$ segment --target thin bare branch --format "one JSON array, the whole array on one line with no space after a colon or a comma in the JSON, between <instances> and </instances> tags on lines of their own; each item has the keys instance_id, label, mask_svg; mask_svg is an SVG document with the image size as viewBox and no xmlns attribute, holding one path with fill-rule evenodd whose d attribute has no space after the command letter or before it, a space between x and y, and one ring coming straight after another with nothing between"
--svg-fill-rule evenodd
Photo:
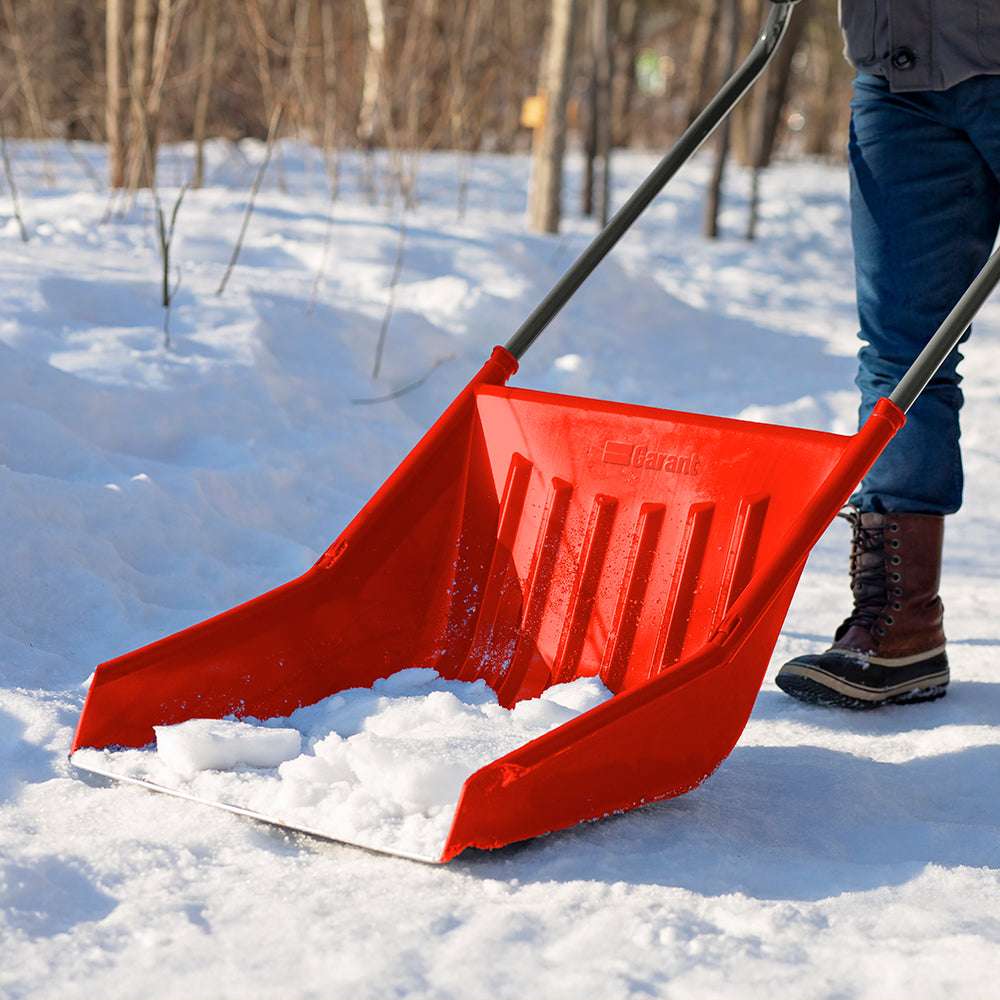
<instances>
[{"instance_id":1,"label":"thin bare branch","mask_svg":"<svg viewBox=\"0 0 1000 1000\"><path fill-rule=\"evenodd\" d=\"M399 388L383 395L372 397L354 398L350 399L351 403L357 405L371 405L394 400L418 388L427 382L431 375L442 365L454 359L455 355L451 354L444 357L437 359L423 375Z\"/></svg>"},{"instance_id":2,"label":"thin bare branch","mask_svg":"<svg viewBox=\"0 0 1000 1000\"><path fill-rule=\"evenodd\" d=\"M22 241L26 243L30 240L22 215L18 191L15 181L8 146L6 132L2 119L0 119L0 155L2 159L5 177L10 190L14 215L18 224Z\"/></svg>"},{"instance_id":3,"label":"thin bare branch","mask_svg":"<svg viewBox=\"0 0 1000 1000\"><path fill-rule=\"evenodd\" d=\"M161 274L161 304L164 310L163 326L164 340L163 344L165 351L171 348L170 327L170 319L172 302L181 282L181 270L176 268L177 280L172 287L170 283L171 252L178 214L189 186L185 184L181 187L175 201L168 221L165 215L156 185L152 189L157 229L158 244L161 256L162 269Z\"/></svg>"},{"instance_id":4,"label":"thin bare branch","mask_svg":"<svg viewBox=\"0 0 1000 1000\"><path fill-rule=\"evenodd\" d=\"M284 108L284 101L275 106L272 112L267 135L264 156L255 176L242 220L240 231L229 262L216 292L218 296L222 295L240 255L245 237L259 191L270 161Z\"/></svg>"},{"instance_id":5,"label":"thin bare branch","mask_svg":"<svg viewBox=\"0 0 1000 1000\"><path fill-rule=\"evenodd\" d=\"M402 269L405 250L405 244L407 232L405 214L401 216L399 227L399 235L395 260L388 290L388 300L377 340L372 375L372 379L377 379L380 373L385 345L394 307L396 290Z\"/></svg>"}]
</instances>

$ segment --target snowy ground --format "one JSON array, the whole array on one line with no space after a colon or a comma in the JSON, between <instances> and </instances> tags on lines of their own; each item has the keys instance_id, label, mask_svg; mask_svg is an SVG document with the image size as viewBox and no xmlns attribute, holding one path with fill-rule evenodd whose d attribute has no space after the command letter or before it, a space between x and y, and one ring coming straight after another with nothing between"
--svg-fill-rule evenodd
<instances>
[{"instance_id":1,"label":"snowy ground","mask_svg":"<svg viewBox=\"0 0 1000 1000\"><path fill-rule=\"evenodd\" d=\"M317 157L288 145L264 188L242 258L223 297L216 297L260 147L213 147L210 187L186 195L173 254L182 271L169 350L164 351L152 217L146 201L111 217L82 162L104 175L99 150L12 147L31 242L21 244L5 186L0 193L0 997L483 997L734 997L773 992L807 998L994 997L1000 969L1000 690L998 601L1000 365L1000 302L989 305L967 352L967 508L950 522L945 587L954 681L945 701L861 716L803 707L766 683L742 742L716 775L688 797L438 869L282 834L237 817L126 787L94 787L73 776L65 757L93 665L280 583L308 566L487 354L518 323L592 233L592 224L572 219L559 239L524 233L525 161L486 157L473 162L467 215L456 218L456 159L428 156L420 163L419 206L407 215L403 264L380 379L369 377L399 240L397 211L370 205L358 191L357 163L348 162L327 250L325 178ZM846 431L853 427L853 298L843 170L817 166L779 167L767 176L761 240L741 242L744 178L737 176L723 222L731 236L710 247L697 236L704 163L687 170L524 361L518 385ZM822 646L844 609L844 526L836 525L813 555L772 662ZM162 173L168 209L189 166L186 150L171 151ZM620 199L652 161L619 157L615 191ZM388 402L358 404L426 376L420 387Z\"/></svg>"},{"instance_id":2,"label":"snowy ground","mask_svg":"<svg viewBox=\"0 0 1000 1000\"><path fill-rule=\"evenodd\" d=\"M434 669L408 668L363 688L347 689L293 711L290 717L235 719L190 718L176 725L154 726L155 744L139 749L77 749L70 758L73 765L91 773L147 785L193 800L212 803L298 831L432 864L443 858L464 784L476 771L614 696L597 677L584 677L548 687L538 698L525 698L511 708L502 707L486 682L445 680Z\"/></svg>"}]
</instances>

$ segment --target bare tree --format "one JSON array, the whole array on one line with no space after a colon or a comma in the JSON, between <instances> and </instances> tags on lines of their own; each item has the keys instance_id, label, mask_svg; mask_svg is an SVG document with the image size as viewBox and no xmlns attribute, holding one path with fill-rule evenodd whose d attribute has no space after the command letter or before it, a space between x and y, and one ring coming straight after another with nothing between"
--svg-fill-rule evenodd
<instances>
[{"instance_id":1,"label":"bare tree","mask_svg":"<svg viewBox=\"0 0 1000 1000\"><path fill-rule=\"evenodd\" d=\"M610 159L612 140L612 127L611 122L612 48L610 28L610 12L608 0L591 0L589 32L589 88L586 126L584 136L585 167L581 209L585 215L596 215L602 227L607 224L609 211Z\"/></svg>"},{"instance_id":2,"label":"bare tree","mask_svg":"<svg viewBox=\"0 0 1000 1000\"><path fill-rule=\"evenodd\" d=\"M315 99L309 76L310 32L311 26L312 0L294 0L292 19L292 42L289 57L289 81L291 89L296 98L297 123L299 132L307 134L314 131L316 123ZM315 133L310 137L315 139Z\"/></svg>"},{"instance_id":3,"label":"bare tree","mask_svg":"<svg viewBox=\"0 0 1000 1000\"><path fill-rule=\"evenodd\" d=\"M367 51L365 60L361 101L358 123L358 138L362 145L370 148L374 143L378 125L378 119L383 100L381 93L384 71L386 36L386 21L385 0L363 0L367 19Z\"/></svg>"},{"instance_id":4,"label":"bare tree","mask_svg":"<svg viewBox=\"0 0 1000 1000\"><path fill-rule=\"evenodd\" d=\"M121 110L121 57L122 35L122 0L106 0L106 31L105 35L106 51L105 73L106 79L105 124L108 154L109 185L115 189L123 187L125 180L125 151L122 131Z\"/></svg>"},{"instance_id":5,"label":"bare tree","mask_svg":"<svg viewBox=\"0 0 1000 1000\"><path fill-rule=\"evenodd\" d=\"M161 258L161 304L164 310L163 325L163 348L168 351L171 346L170 321L173 301L180 284L180 270L177 268L177 280L171 284L171 254L177 219L188 186L184 185L180 189L171 211L168 221L155 184L152 189L157 225L157 237Z\"/></svg>"},{"instance_id":6,"label":"bare tree","mask_svg":"<svg viewBox=\"0 0 1000 1000\"><path fill-rule=\"evenodd\" d=\"M276 99L275 89L272 78L268 45L268 35L266 23L260 5L260 0L249 0L246 10L252 31L255 59L260 87L264 104L264 114L268 121L274 110Z\"/></svg>"},{"instance_id":7,"label":"bare tree","mask_svg":"<svg viewBox=\"0 0 1000 1000\"><path fill-rule=\"evenodd\" d=\"M544 122L535 131L529 199L529 225L538 232L558 233L561 214L562 177L567 125L566 117L577 0L551 0L549 30L540 70L540 89L545 101Z\"/></svg>"},{"instance_id":8,"label":"bare tree","mask_svg":"<svg viewBox=\"0 0 1000 1000\"><path fill-rule=\"evenodd\" d=\"M723 13L727 0L705 0L699 14L691 47L686 90L687 113L686 118L687 123L693 122L704 106L712 89L716 74L717 56L719 45L719 34L722 23Z\"/></svg>"},{"instance_id":9,"label":"bare tree","mask_svg":"<svg viewBox=\"0 0 1000 1000\"><path fill-rule=\"evenodd\" d=\"M133 43L133 59L139 58L141 64L138 69L133 65L132 93L133 109L129 154L128 187L133 191L141 187L153 187L155 183L156 163L159 140L161 108L172 54L184 12L190 0L158 0L155 28L150 49L148 33L152 21L149 0L137 0L137 4L146 5L142 11L144 24L140 27L138 21L134 26Z\"/></svg>"},{"instance_id":10,"label":"bare tree","mask_svg":"<svg viewBox=\"0 0 1000 1000\"><path fill-rule=\"evenodd\" d=\"M27 243L29 239L28 231L23 218L20 202L19 194L14 175L8 147L6 132L2 118L0 118L0 158L2 162L4 174L10 193L13 213L18 225L20 235L23 242Z\"/></svg>"},{"instance_id":11,"label":"bare tree","mask_svg":"<svg viewBox=\"0 0 1000 1000\"><path fill-rule=\"evenodd\" d=\"M437 0L418 0L410 6L394 71L390 73L388 64L383 63L383 82L380 88L384 142L389 151L394 190L390 188L388 195L391 200L397 190L402 199L404 212L414 205L419 154L425 142L421 133L421 107L426 95L427 64L432 55L429 49L429 18L433 16ZM393 105L399 108L399 123L394 118ZM405 81L405 89L397 86Z\"/></svg>"},{"instance_id":12,"label":"bare tree","mask_svg":"<svg viewBox=\"0 0 1000 1000\"><path fill-rule=\"evenodd\" d=\"M537 32L535 28L532 7L519 3L499 3L494 6L494 46L498 35L505 40L506 60L493 60L500 76L496 93L485 108L492 110L483 126L495 131L497 148L505 153L516 149L520 131L520 109L524 98L531 94L538 72L538 57L533 44L544 28L544 17L540 19Z\"/></svg>"},{"instance_id":13,"label":"bare tree","mask_svg":"<svg viewBox=\"0 0 1000 1000\"><path fill-rule=\"evenodd\" d=\"M148 124L145 104L149 71L150 47L153 13L151 0L135 0L133 12L132 39L132 51L129 82L130 102L127 185L132 191L138 187L149 187L151 182L151 166L148 156L147 135Z\"/></svg>"},{"instance_id":14,"label":"bare tree","mask_svg":"<svg viewBox=\"0 0 1000 1000\"><path fill-rule=\"evenodd\" d=\"M630 146L632 139L632 125L636 64L642 16L642 8L637 0L617 0L617 23L615 33L613 68L611 122L614 147Z\"/></svg>"},{"instance_id":15,"label":"bare tree","mask_svg":"<svg viewBox=\"0 0 1000 1000\"><path fill-rule=\"evenodd\" d=\"M594 74L591 48L561 60L567 83L560 83L559 46L549 46L545 37L557 37L555 13L568 3L581 27L589 25L606 4L610 11L612 112L583 121L581 133L597 156L596 127L611 118L613 145L667 142L716 88L724 60L727 0L586 0L377 0L0 0L0 97L0 110L9 137L107 141L110 189L136 188L152 182L158 143L194 140L193 183L205 182L207 136L263 138L279 104L297 132L321 147L334 198L339 184L338 148L355 143L366 151L364 182L375 199L375 149L386 148L393 182L384 191L413 199L415 169L425 150L448 147L457 151L458 214L466 205L469 170L478 151L517 152L531 141L519 115L524 99L535 93L548 97L550 125L534 134L538 181L532 201L553 204L554 158L559 144L561 105L575 72ZM849 71L842 57L835 0L810 0L793 19L792 32L810 14L805 38L789 71L787 41L770 76L786 75L786 107L802 113L801 129L786 130L783 110L773 145L823 155L841 152L848 119ZM748 166L758 159L756 139L763 109L746 104L733 120L732 153ZM768 0L743 0L742 48L747 45ZM272 169L283 187L282 146L275 145ZM96 179L80 148L67 150ZM556 59L556 87L549 88L549 59ZM594 206L599 202L599 177L595 171Z\"/></svg>"},{"instance_id":16,"label":"bare tree","mask_svg":"<svg viewBox=\"0 0 1000 1000\"><path fill-rule=\"evenodd\" d=\"M329 179L332 199L336 199L339 192L339 162L338 67L337 38L333 4L328 2L321 4L320 15L320 25L322 52L323 108L322 146Z\"/></svg>"},{"instance_id":17,"label":"bare tree","mask_svg":"<svg viewBox=\"0 0 1000 1000\"><path fill-rule=\"evenodd\" d=\"M814 11L811 20L812 35L809 41L809 60L814 70L812 85L803 88L804 103L806 108L806 134L804 150L808 155L829 156L839 139L837 125L838 113L848 103L838 99L840 90L848 78L847 65L841 54L842 39L839 28L836 5L828 0Z\"/></svg>"},{"instance_id":18,"label":"bare tree","mask_svg":"<svg viewBox=\"0 0 1000 1000\"><path fill-rule=\"evenodd\" d=\"M717 131L714 165L706 195L703 232L707 238L714 239L719 236L719 219L725 170L730 148L731 126L731 117L727 117ZM740 46L742 27L742 9L741 0L727 0L725 13L728 39L723 72L726 77L732 74L735 68Z\"/></svg>"},{"instance_id":19,"label":"bare tree","mask_svg":"<svg viewBox=\"0 0 1000 1000\"><path fill-rule=\"evenodd\" d=\"M195 160L191 187L200 188L204 185L205 166L204 157L204 149L206 138L209 107L216 59L216 42L218 13L217 0L201 0L199 15L197 22L201 48L201 57L198 65L197 88L193 125L193 136L195 147Z\"/></svg>"},{"instance_id":20,"label":"bare tree","mask_svg":"<svg viewBox=\"0 0 1000 1000\"><path fill-rule=\"evenodd\" d=\"M375 173L373 153L380 117L387 103L384 91L383 80L385 69L386 23L385 0L364 0L367 25L367 45L357 126L357 138L366 153L364 183L371 201L375 201Z\"/></svg>"},{"instance_id":21,"label":"bare tree","mask_svg":"<svg viewBox=\"0 0 1000 1000\"><path fill-rule=\"evenodd\" d=\"M10 45L13 50L19 88L23 98L33 136L38 139L46 138L48 133L28 55L27 45L19 22L16 9L12 0L2 0L2 7L8 27ZM49 184L54 183L54 175L45 146L42 145L42 155L46 178Z\"/></svg>"},{"instance_id":22,"label":"bare tree","mask_svg":"<svg viewBox=\"0 0 1000 1000\"><path fill-rule=\"evenodd\" d=\"M749 241L755 238L759 212L760 178L763 171L771 162L776 146L783 113L787 103L794 59L802 41L808 20L810 8L806 7L801 10L789 26L783 45L776 55L766 77L755 92L752 107L753 134L751 141L751 191L746 236Z\"/></svg>"},{"instance_id":23,"label":"bare tree","mask_svg":"<svg viewBox=\"0 0 1000 1000\"><path fill-rule=\"evenodd\" d=\"M470 150L469 122L473 112L470 89L473 57L478 43L485 3L474 0L464 0L459 10L463 31L452 31L449 55L449 112L450 140L452 148L460 151L458 190L458 215L461 219L466 211L469 166L468 157Z\"/></svg>"},{"instance_id":24,"label":"bare tree","mask_svg":"<svg viewBox=\"0 0 1000 1000\"><path fill-rule=\"evenodd\" d=\"M2 0L2 6L8 29L10 45L13 51L18 80L30 123L36 138L44 138L46 131L43 116L34 79L31 70L27 49L13 0Z\"/></svg>"},{"instance_id":25,"label":"bare tree","mask_svg":"<svg viewBox=\"0 0 1000 1000\"><path fill-rule=\"evenodd\" d=\"M402 271L405 251L407 231L404 213L399 222L397 248L387 294L387 302L377 339L373 363L372 380L377 379L380 374L386 340L393 313L395 302L396 291Z\"/></svg>"},{"instance_id":26,"label":"bare tree","mask_svg":"<svg viewBox=\"0 0 1000 1000\"><path fill-rule=\"evenodd\" d=\"M264 155L254 177L238 236L233 248L231 256L216 292L219 297L223 294L241 253L246 234L255 206L257 196L271 160L283 113L283 106L279 104L273 110L265 145Z\"/></svg>"}]
</instances>

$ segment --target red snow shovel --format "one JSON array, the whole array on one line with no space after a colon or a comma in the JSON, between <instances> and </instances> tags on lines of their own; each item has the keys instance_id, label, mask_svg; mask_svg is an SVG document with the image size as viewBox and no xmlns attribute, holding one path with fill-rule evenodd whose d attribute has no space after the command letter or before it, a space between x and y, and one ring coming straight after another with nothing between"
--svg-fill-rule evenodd
<instances>
[{"instance_id":1,"label":"red snow shovel","mask_svg":"<svg viewBox=\"0 0 1000 1000\"><path fill-rule=\"evenodd\" d=\"M465 783L441 862L469 847L493 848L691 790L712 773L732 750L748 719L807 554L903 421L906 410L946 357L1000 276L1000 257L993 258L892 395L881 401L857 435L843 436L506 387L517 360L677 169L692 154L765 66L788 24L792 3L776 4L748 60L512 339L489 360L320 560L301 577L230 611L97 667L72 748L143 747L153 742L153 726L227 714L270 718L413 666L432 666L448 679L485 679L506 706L573 678L597 674L617 696L474 773Z\"/></svg>"}]
</instances>

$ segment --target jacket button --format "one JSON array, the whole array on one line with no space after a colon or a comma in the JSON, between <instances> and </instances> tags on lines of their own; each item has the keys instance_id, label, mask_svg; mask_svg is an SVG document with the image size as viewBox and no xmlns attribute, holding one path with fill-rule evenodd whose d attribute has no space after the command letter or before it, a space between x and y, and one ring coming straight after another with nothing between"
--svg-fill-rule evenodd
<instances>
[{"instance_id":1,"label":"jacket button","mask_svg":"<svg viewBox=\"0 0 1000 1000\"><path fill-rule=\"evenodd\" d=\"M899 46L892 53L891 60L893 67L898 70L904 71L913 67L917 61L917 57L913 49L907 46Z\"/></svg>"}]
</instances>

